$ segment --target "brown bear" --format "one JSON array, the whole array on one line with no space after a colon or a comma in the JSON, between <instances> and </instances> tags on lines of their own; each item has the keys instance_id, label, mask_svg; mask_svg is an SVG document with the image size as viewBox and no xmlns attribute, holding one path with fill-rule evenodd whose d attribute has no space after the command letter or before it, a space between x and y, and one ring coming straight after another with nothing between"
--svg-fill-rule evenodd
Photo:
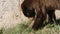
<instances>
[{"instance_id":1,"label":"brown bear","mask_svg":"<svg viewBox=\"0 0 60 34\"><path fill-rule=\"evenodd\" d=\"M35 30L42 26L45 20L46 20L47 14L50 22L51 21L56 24L56 20L55 11L56 9L60 10L60 0L24 0L22 4L21 5L22 10L23 14L27 17L33 17L34 19L34 23L32 27L34 30Z\"/></svg>"}]
</instances>

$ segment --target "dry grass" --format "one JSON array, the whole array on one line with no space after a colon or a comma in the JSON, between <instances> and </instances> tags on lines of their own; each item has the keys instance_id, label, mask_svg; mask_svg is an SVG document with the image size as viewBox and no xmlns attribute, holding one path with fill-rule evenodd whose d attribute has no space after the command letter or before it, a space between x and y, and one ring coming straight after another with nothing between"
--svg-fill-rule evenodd
<instances>
[{"instance_id":1,"label":"dry grass","mask_svg":"<svg viewBox=\"0 0 60 34\"><path fill-rule=\"evenodd\" d=\"M22 22L24 23L19 24L12 28L5 30L3 30L3 34L60 34L60 24L53 26L55 27L51 26L54 25L50 23L48 24L44 27L36 31L34 31L31 27L27 27L29 26L25 23L27 22ZM60 18L59 20L56 21L60 22Z\"/></svg>"}]
</instances>

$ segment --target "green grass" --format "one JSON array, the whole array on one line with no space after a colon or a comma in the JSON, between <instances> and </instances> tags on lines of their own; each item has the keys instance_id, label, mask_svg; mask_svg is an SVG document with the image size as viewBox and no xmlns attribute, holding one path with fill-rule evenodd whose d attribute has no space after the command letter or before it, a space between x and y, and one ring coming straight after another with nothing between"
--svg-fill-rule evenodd
<instances>
[{"instance_id":1,"label":"green grass","mask_svg":"<svg viewBox=\"0 0 60 34\"><path fill-rule=\"evenodd\" d=\"M0 34L3 34L3 28L0 29Z\"/></svg>"},{"instance_id":2,"label":"green grass","mask_svg":"<svg viewBox=\"0 0 60 34\"><path fill-rule=\"evenodd\" d=\"M52 26L53 24L48 23L50 24L48 24L43 28L36 31L34 31L30 26L29 28L27 24L24 24L27 22L24 22L24 23L16 25L15 27L8 29L3 31L3 34L60 34L60 24L56 25L53 27ZM0 33L2 33L2 29L1 28Z\"/></svg>"}]
</instances>

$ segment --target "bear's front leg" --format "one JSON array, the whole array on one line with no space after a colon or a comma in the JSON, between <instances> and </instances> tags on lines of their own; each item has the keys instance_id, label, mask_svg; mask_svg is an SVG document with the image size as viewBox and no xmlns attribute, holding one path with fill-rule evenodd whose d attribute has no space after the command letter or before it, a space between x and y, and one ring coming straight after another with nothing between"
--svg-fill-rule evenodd
<instances>
[{"instance_id":1,"label":"bear's front leg","mask_svg":"<svg viewBox=\"0 0 60 34\"><path fill-rule=\"evenodd\" d=\"M38 30L38 28L42 26L45 19L45 15L41 12L38 12L35 18L35 19L34 23L32 27L34 30Z\"/></svg>"}]
</instances>

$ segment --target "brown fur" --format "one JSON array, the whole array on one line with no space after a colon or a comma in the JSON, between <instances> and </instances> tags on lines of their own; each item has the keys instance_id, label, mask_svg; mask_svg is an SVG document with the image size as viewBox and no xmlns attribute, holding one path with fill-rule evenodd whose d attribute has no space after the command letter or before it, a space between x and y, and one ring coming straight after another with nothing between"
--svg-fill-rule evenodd
<instances>
[{"instance_id":1,"label":"brown fur","mask_svg":"<svg viewBox=\"0 0 60 34\"><path fill-rule=\"evenodd\" d=\"M42 26L44 21L45 21L45 20L47 16L48 13L49 21L55 22L53 23L56 23L55 10L56 9L60 10L60 0L24 0L24 1L21 6L24 14L26 17L31 17L35 18L34 24L33 24L32 28L34 29L38 29L40 25L41 26Z\"/></svg>"}]
</instances>

